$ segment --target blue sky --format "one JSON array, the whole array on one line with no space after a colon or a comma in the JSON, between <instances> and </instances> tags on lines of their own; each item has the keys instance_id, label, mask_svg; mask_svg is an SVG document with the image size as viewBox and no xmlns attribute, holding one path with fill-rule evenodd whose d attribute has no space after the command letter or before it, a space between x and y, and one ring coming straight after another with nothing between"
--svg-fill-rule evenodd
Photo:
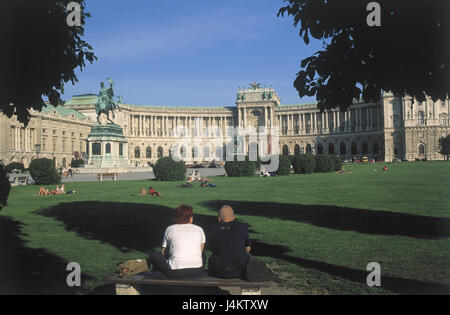
<instances>
[{"instance_id":1,"label":"blue sky","mask_svg":"<svg viewBox=\"0 0 450 315\"><path fill-rule=\"evenodd\" d=\"M66 84L63 99L68 100L74 94L98 93L100 81L105 81L105 77L112 77L115 82L115 94L123 96L124 103L142 105L209 106L231 106L235 103L236 89L254 81L275 88L283 104L290 104L315 101L313 97L300 99L293 85L296 75L300 68L300 60L322 48L319 41L306 46L298 34L298 29L293 26L291 17L277 17L278 9L283 6L283 0L166 0L162 1L148 0L86 0L86 10L93 16L87 20L84 39L93 46L98 61L88 65L82 72L77 71L79 82L74 86Z\"/></svg>"}]
</instances>

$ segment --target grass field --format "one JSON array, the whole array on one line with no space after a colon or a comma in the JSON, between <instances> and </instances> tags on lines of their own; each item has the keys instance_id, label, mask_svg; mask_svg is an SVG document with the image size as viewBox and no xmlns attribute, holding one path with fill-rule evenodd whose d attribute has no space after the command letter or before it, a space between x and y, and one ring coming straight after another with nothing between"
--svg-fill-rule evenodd
<instances>
[{"instance_id":1,"label":"grass field","mask_svg":"<svg viewBox=\"0 0 450 315\"><path fill-rule=\"evenodd\" d=\"M164 230L170 223L170 215L173 208L183 203L194 206L194 222L205 229L216 220L216 212L221 205L228 204L235 209L238 219L250 225L251 237L254 241L253 254L262 258L283 280L282 285L306 294L375 294L408 293L450 293L450 162L416 162L391 164L386 172L381 171L382 165L349 165L345 168L352 174L314 174L267 178L236 178L214 177L215 188L182 188L180 182L133 181L77 183L66 184L66 190L75 189L79 193L75 195L37 196L38 186L13 187L11 192L8 206L0 212L0 243L1 255L0 270L10 270L0 274L0 293L15 292L50 293L75 293L81 291L65 285L67 262L79 262L82 269L82 293L101 291L103 277L112 272L118 262L128 259L146 257L146 251L160 245ZM370 288L366 284L368 262L378 262L381 266L381 287ZM161 192L161 197L138 196L141 189L151 185Z\"/></svg>"}]
</instances>

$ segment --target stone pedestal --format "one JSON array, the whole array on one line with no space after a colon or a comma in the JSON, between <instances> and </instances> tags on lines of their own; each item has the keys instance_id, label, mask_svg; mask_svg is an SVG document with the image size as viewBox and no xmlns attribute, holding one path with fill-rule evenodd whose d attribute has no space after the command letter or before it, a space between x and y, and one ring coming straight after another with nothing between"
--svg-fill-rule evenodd
<instances>
[{"instance_id":1,"label":"stone pedestal","mask_svg":"<svg viewBox=\"0 0 450 315\"><path fill-rule=\"evenodd\" d=\"M127 141L123 133L123 129L119 125L113 124L108 124L104 125L96 125L91 128L91 132L88 136L88 156L86 168L92 167L97 168L121 168L129 166L130 162L128 159L128 148Z\"/></svg>"}]
</instances>

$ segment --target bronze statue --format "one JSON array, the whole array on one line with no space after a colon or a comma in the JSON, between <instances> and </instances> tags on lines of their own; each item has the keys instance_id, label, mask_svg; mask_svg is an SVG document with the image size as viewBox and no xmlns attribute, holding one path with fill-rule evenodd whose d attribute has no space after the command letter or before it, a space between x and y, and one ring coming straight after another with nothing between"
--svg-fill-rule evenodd
<instances>
[{"instance_id":1,"label":"bronze statue","mask_svg":"<svg viewBox=\"0 0 450 315\"><path fill-rule=\"evenodd\" d=\"M97 120L99 124L101 124L100 120L100 116L103 112L107 116L107 120L111 123L114 123L109 117L109 111L114 112L117 108L120 111L119 103L122 103L122 97L118 96L118 101L113 101L114 93L113 89L114 83L111 78L107 78L107 82L110 84L109 88L106 88L104 82L101 82L100 86L101 86L97 103L95 105L97 116Z\"/></svg>"}]
</instances>

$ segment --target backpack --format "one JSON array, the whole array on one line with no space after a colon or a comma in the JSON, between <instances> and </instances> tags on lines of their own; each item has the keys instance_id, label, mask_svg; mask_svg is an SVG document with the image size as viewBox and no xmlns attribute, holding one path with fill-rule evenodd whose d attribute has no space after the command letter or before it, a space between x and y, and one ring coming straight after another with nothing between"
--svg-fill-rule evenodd
<instances>
[{"instance_id":1,"label":"backpack","mask_svg":"<svg viewBox=\"0 0 450 315\"><path fill-rule=\"evenodd\" d=\"M132 260L129 260L118 264L117 266L117 270L119 274L119 277L127 277L139 274L140 273L149 271L148 270L148 266L147 259L136 259Z\"/></svg>"}]
</instances>

